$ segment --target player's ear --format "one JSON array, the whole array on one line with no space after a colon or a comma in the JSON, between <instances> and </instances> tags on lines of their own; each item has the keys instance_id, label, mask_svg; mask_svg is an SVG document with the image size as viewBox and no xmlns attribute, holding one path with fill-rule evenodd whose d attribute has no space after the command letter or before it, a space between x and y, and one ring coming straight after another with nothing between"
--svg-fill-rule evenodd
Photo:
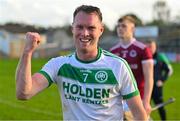
<instances>
[{"instance_id":1,"label":"player's ear","mask_svg":"<svg viewBox=\"0 0 180 121\"><path fill-rule=\"evenodd\" d=\"M132 27L132 31L135 32L135 24L133 22Z\"/></svg>"},{"instance_id":2,"label":"player's ear","mask_svg":"<svg viewBox=\"0 0 180 121\"><path fill-rule=\"evenodd\" d=\"M101 33L101 36L104 31L104 24L102 24L100 29Z\"/></svg>"}]
</instances>

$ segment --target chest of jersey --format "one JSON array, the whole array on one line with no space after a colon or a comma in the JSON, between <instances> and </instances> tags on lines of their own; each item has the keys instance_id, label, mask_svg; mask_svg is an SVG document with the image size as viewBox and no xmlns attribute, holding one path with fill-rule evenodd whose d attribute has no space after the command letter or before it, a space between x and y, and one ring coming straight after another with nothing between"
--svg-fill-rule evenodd
<instances>
[{"instance_id":1,"label":"chest of jersey","mask_svg":"<svg viewBox=\"0 0 180 121\"><path fill-rule=\"evenodd\" d=\"M117 55L125 59L129 64L132 70L133 69L138 69L138 67L141 67L141 59L142 59L140 50L134 47L130 47L126 49L122 48L118 48L115 53Z\"/></svg>"},{"instance_id":2,"label":"chest of jersey","mask_svg":"<svg viewBox=\"0 0 180 121\"><path fill-rule=\"evenodd\" d=\"M85 101L85 99L100 100L111 97L110 96L110 94L117 84L118 83L112 71L112 70L105 68L107 69L88 69L80 68L73 66L69 64L64 64L60 69L58 73L58 77L61 78L62 91L64 92L66 100L67 99L80 100ZM118 94L118 89L117 92Z\"/></svg>"}]
</instances>

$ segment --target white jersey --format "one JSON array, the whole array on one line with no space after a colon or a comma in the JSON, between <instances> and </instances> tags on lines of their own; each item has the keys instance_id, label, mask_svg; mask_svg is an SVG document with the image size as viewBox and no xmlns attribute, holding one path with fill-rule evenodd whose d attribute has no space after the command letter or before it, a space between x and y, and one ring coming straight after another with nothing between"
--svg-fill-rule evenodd
<instances>
[{"instance_id":1,"label":"white jersey","mask_svg":"<svg viewBox=\"0 0 180 121\"><path fill-rule=\"evenodd\" d=\"M82 61L78 59L75 53L69 56L58 57L52 59L44 66L40 72L42 74L47 78L50 84L53 82L57 84L62 101L63 115L63 120L93 120L106 121L119 120L123 120L123 116L122 99L128 99L134 96L139 94L136 84L136 82L134 78L130 68L125 60L99 48L98 55L96 59L92 61L86 62Z\"/></svg>"}]
</instances>

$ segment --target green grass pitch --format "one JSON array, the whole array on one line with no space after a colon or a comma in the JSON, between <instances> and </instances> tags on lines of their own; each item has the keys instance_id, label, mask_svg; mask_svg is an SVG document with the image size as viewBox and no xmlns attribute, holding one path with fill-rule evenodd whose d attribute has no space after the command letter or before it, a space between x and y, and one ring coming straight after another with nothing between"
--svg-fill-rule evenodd
<instances>
[{"instance_id":1,"label":"green grass pitch","mask_svg":"<svg viewBox=\"0 0 180 121\"><path fill-rule=\"evenodd\" d=\"M0 120L62 120L62 114L60 98L57 88L55 85L50 86L50 87L41 93L31 99L27 101L19 101L16 99L15 90L15 73L16 67L18 63L18 60L14 59L1 59L0 62L0 116ZM173 97L177 99L176 100L175 102L165 107L167 111L167 118L170 120L180 120L180 114L179 116L180 108L180 92L179 94L180 88L179 89L180 81L180 63L173 63L173 66L174 72L171 78L169 78L164 87L164 98L166 101L169 97ZM47 59L34 59L32 62L32 73L35 72L39 71L42 66L49 60ZM159 120L159 116L157 112L157 111L153 112L152 111L151 117L155 120Z\"/></svg>"}]
</instances>

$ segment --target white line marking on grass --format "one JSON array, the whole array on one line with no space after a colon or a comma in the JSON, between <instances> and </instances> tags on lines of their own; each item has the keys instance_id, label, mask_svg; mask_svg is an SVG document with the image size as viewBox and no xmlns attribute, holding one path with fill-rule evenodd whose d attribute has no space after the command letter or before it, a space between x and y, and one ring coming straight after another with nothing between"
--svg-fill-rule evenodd
<instances>
[{"instance_id":1,"label":"white line marking on grass","mask_svg":"<svg viewBox=\"0 0 180 121\"><path fill-rule=\"evenodd\" d=\"M47 115L52 116L60 117L60 114L55 112L50 111L46 111L42 109L40 109L24 106L26 105L21 105L7 100L0 98L0 103L10 106L14 108L24 109L22 110L24 110L33 112Z\"/></svg>"}]
</instances>

